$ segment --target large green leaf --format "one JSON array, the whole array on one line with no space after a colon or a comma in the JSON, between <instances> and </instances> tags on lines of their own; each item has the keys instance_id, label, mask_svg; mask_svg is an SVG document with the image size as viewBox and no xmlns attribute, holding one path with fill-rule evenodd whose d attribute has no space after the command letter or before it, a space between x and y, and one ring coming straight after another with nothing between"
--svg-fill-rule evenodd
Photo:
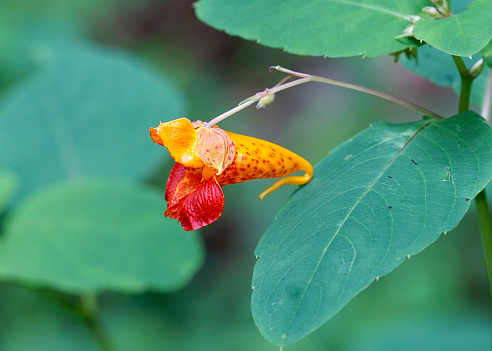
<instances>
[{"instance_id":1,"label":"large green leaf","mask_svg":"<svg viewBox=\"0 0 492 351\"><path fill-rule=\"evenodd\" d=\"M410 70L440 86L451 87L459 95L461 87L461 78L455 63L451 56L428 45L424 45L418 48L418 60L402 57L398 60L403 66ZM479 106L483 106L487 92L487 88L490 70L487 66L479 76L473 81L471 95L471 101ZM463 59L466 66L470 67L480 59L480 55L474 55L471 60L467 58Z\"/></svg>"},{"instance_id":2,"label":"large green leaf","mask_svg":"<svg viewBox=\"0 0 492 351\"><path fill-rule=\"evenodd\" d=\"M136 59L123 53L90 45L61 43L43 47L44 56L39 58L42 67L39 72L18 85L0 100L0 164L13 170L19 175L22 184L18 196L24 196L31 191L60 180L78 178L86 176L107 176L124 177L132 179L145 177L165 153L151 141L148 133L149 127L156 126L160 120L168 120L183 115L184 103L181 93L160 74Z\"/></svg>"},{"instance_id":3,"label":"large green leaf","mask_svg":"<svg viewBox=\"0 0 492 351\"><path fill-rule=\"evenodd\" d=\"M71 40L87 37L89 33L94 31L94 24L107 22L109 16L114 16L114 9L117 5L118 12L133 6L137 2L145 5L146 0L73 0L69 1L47 0L42 1L34 0L1 0L0 5L0 22L3 26L0 35L0 90L37 66L37 56L43 52L43 44L50 41Z\"/></svg>"},{"instance_id":4,"label":"large green leaf","mask_svg":"<svg viewBox=\"0 0 492 351\"><path fill-rule=\"evenodd\" d=\"M0 278L38 285L45 285L70 292L95 292L106 290L137 292L150 289L167 291L179 288L187 282L202 262L202 249L196 232L184 232L176 221L163 218L163 195L152 189L130 184L95 180L76 183L63 184L46 190L30 198L16 209L8 219L0 246Z\"/></svg>"},{"instance_id":5,"label":"large green leaf","mask_svg":"<svg viewBox=\"0 0 492 351\"><path fill-rule=\"evenodd\" d=\"M410 23L409 16L418 14L424 6L430 5L430 1L422 0L355 0L349 1L329 0L325 1L315 0L272 0L268 1L256 0L249 1L237 0L199 0L196 5L197 16L206 23L231 35L237 35L249 40L255 40L260 44L276 48L282 48L288 52L303 55L321 55L335 57L360 55L376 56L402 50L416 44L409 40L396 40L395 37L399 36Z\"/></svg>"},{"instance_id":6,"label":"large green leaf","mask_svg":"<svg viewBox=\"0 0 492 351\"><path fill-rule=\"evenodd\" d=\"M488 0L475 0L469 6L467 10L457 15L441 19L435 19L424 17L417 21L413 33L417 39L422 40L434 47L451 55L464 56L470 56L478 52L485 47L492 38L492 1Z\"/></svg>"},{"instance_id":7,"label":"large green leaf","mask_svg":"<svg viewBox=\"0 0 492 351\"><path fill-rule=\"evenodd\" d=\"M316 166L313 180L293 194L259 243L255 253L258 257L253 276L252 312L257 325L266 339L278 344L289 344L307 335L326 321L375 279L388 273L404 261L405 257L419 252L438 238L440 234L454 228L469 208L471 200L492 178L492 132L484 119L472 112L466 112L453 118L441 120L426 119L419 122L400 125L378 122L333 150L330 156Z\"/></svg>"}]
</instances>

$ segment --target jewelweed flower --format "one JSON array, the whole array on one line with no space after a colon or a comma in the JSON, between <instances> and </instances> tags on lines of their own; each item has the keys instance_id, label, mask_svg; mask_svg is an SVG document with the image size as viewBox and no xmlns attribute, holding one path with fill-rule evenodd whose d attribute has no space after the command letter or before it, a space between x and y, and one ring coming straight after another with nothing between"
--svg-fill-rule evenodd
<instances>
[{"instance_id":1,"label":"jewelweed flower","mask_svg":"<svg viewBox=\"0 0 492 351\"><path fill-rule=\"evenodd\" d=\"M202 121L192 122L185 117L161 124L155 128L150 128L150 134L153 141L166 147L176 163L171 172L167 182L165 198L168 203L165 215L178 220L184 229L188 231L201 228L217 220L223 212L224 196L221 187L254 179L283 177L260 194L261 199L282 186L288 184L302 185L310 181L313 174L313 167L309 162L291 151L270 142L255 138L225 131L215 126L210 128ZM284 177L297 171L304 171L305 175Z\"/></svg>"}]
</instances>

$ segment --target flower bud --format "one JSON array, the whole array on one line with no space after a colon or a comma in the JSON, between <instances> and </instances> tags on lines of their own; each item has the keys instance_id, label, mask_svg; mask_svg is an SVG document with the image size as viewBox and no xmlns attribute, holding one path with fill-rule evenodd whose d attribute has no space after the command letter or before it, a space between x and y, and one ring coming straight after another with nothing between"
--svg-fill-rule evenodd
<instances>
[{"instance_id":1,"label":"flower bud","mask_svg":"<svg viewBox=\"0 0 492 351\"><path fill-rule=\"evenodd\" d=\"M257 109L264 108L270 104L275 100L275 94L273 93L267 93L266 95L259 100L257 105L256 106Z\"/></svg>"},{"instance_id":2,"label":"flower bud","mask_svg":"<svg viewBox=\"0 0 492 351\"><path fill-rule=\"evenodd\" d=\"M436 17L439 16L439 12L438 11L435 7L431 6L427 6L423 8L422 7L422 11L432 16L432 17Z\"/></svg>"}]
</instances>

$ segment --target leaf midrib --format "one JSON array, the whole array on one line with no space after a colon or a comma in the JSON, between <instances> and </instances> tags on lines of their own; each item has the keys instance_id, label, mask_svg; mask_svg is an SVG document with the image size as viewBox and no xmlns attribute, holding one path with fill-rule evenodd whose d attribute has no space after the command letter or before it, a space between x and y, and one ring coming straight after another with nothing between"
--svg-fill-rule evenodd
<instances>
[{"instance_id":1,"label":"leaf midrib","mask_svg":"<svg viewBox=\"0 0 492 351\"><path fill-rule=\"evenodd\" d=\"M408 20L408 15L406 15L389 10L384 8L366 4L351 1L347 0L319 0L322 2L327 2L338 3L351 6L369 9L372 10L379 12L385 13L393 16L407 20Z\"/></svg>"}]
</instances>

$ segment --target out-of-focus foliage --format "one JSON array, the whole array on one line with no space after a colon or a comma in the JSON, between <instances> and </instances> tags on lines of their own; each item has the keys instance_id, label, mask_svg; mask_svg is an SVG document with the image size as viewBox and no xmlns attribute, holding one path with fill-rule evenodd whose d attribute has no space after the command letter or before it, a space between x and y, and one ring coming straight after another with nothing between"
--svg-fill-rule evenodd
<instances>
[{"instance_id":1,"label":"out-of-focus foliage","mask_svg":"<svg viewBox=\"0 0 492 351\"><path fill-rule=\"evenodd\" d=\"M137 60L124 53L85 44L64 43L57 45L48 45L43 48L44 57L35 72L4 94L0 101L0 164L17 171L22 183L18 195L23 197L35 190L61 180L97 176L137 179L149 174L159 160L163 159L163 151L148 142L148 127L157 125L159 120L184 113L184 99L167 79Z\"/></svg>"},{"instance_id":2,"label":"out-of-focus foliage","mask_svg":"<svg viewBox=\"0 0 492 351\"><path fill-rule=\"evenodd\" d=\"M101 181L93 180L47 188L16 208L8 218L4 232L4 240L0 244L0 278L32 285L46 285L64 291L76 293L94 293L106 290L126 291L135 293L152 289L165 291L180 288L187 282L202 261L201 247L196 238L198 232L183 232L178 223L161 220L162 199L154 189L107 180Z\"/></svg>"},{"instance_id":3,"label":"out-of-focus foliage","mask_svg":"<svg viewBox=\"0 0 492 351\"><path fill-rule=\"evenodd\" d=\"M18 183L18 180L14 173L3 168L0 172L0 214L6 205L10 200L14 193Z\"/></svg>"},{"instance_id":4,"label":"out-of-focus foliage","mask_svg":"<svg viewBox=\"0 0 492 351\"><path fill-rule=\"evenodd\" d=\"M35 259L50 254L45 249L70 240L91 240L94 258L112 260L116 267L130 269L147 263L146 250L165 263L174 256L157 256L172 249L171 241L182 242L183 231L173 229L176 224L162 217L166 205L162 197L171 162L164 148L155 145L148 137L148 129L163 121L185 116L206 121L235 106L239 101L277 83L283 76L267 71L274 64L369 86L415 101L444 114L454 114L453 95L449 89L435 87L409 74L386 56L377 61L357 59L332 60L294 56L225 35L197 21L191 1L174 0L142 1L131 0L23 1L8 0L0 3L0 110L9 120L0 119L0 170L0 210L0 246L16 241L16 251L31 244L32 256L10 256L9 261L35 266ZM152 291L129 295L128 280L99 295L99 309L104 329L117 350L277 350L276 346L263 339L252 319L250 305L252 272L255 261L253 250L294 187L285 187L261 202L256 195L273 181L261 180L224 188L227 205L220 220L200 232L191 245L197 252L188 252L198 265L200 261L200 240L206 244L206 254L200 271L176 272L190 283L177 292L146 284ZM477 332L461 334L470 346L491 342L484 332L490 321L482 315L488 296L480 239L471 212L460 227L361 293L351 304L311 336L289 347L290 351L351 350L372 345L408 342L400 336L409 326L431 321L437 331L420 329L430 351L451 335L458 335L455 326L468 322ZM278 94L274 103L264 110L246 110L222 123L224 129L275 141L317 164L332 148L380 118L382 108L390 116L399 116L390 122L415 121L420 117L397 106L357 93L314 84ZM21 279L0 283L0 350L99 350L94 337L80 316L66 309L59 296L76 303L81 297L52 290L52 283ZM40 198L56 199L61 189L71 189L92 180L94 176L109 189L61 199L56 205L43 207ZM81 175L72 177L58 170L66 139L82 158L77 161L67 157L68 164L83 161ZM40 227L29 231L30 244L11 232L13 223L21 231L36 220L34 212L57 228ZM46 125L53 116L41 107L54 106L68 133L54 134ZM105 215L109 228L96 234L97 223L79 223L85 214ZM96 262L87 256L77 264L79 272L92 279ZM385 330L389 323L394 327L378 339L373 337L376 330ZM135 242L135 249L130 257L119 251ZM150 198L149 209L138 208L143 198ZM150 267L157 276L163 274L163 266ZM105 198L106 193L121 189L114 199ZM131 235L118 232L124 224ZM47 218L49 214L62 214L59 219ZM112 211L126 207L124 214ZM164 228L159 237L159 220ZM88 247L77 244L71 250ZM12 113L12 105L22 113ZM149 222L139 220L152 215ZM66 232L67 238L56 237ZM83 204L78 200L91 198Z\"/></svg>"}]
</instances>

